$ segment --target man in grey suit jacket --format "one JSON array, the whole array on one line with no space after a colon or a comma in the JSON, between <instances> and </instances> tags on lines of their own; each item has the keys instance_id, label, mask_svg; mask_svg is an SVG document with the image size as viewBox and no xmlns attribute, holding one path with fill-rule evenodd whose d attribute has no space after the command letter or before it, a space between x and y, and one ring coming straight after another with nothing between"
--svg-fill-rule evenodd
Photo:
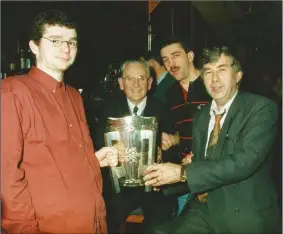
<instances>
[{"instance_id":1,"label":"man in grey suit jacket","mask_svg":"<svg viewBox=\"0 0 283 234\"><path fill-rule=\"evenodd\" d=\"M194 119L193 132L193 157L188 159L183 165L168 163L153 166L148 169L148 173L145 177L146 184L158 187L166 184L183 183L195 197L186 213L170 222L155 228L153 233L274 233L279 230L280 218L276 195L270 172L273 144L277 128L277 106L273 101L261 96L239 91L239 83L244 73L239 62L227 47L214 47L204 50L201 57L202 76L207 90L213 100L210 104L198 111ZM209 138L215 123L214 113L223 115L220 124L221 130L213 153L207 155ZM201 199L204 195L206 199Z\"/></svg>"}]
</instances>

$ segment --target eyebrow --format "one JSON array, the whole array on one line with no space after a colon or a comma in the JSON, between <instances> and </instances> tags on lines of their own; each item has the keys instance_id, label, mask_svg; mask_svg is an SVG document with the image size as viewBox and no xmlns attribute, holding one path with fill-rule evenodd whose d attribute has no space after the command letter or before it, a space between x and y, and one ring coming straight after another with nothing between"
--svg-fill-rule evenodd
<instances>
[{"instance_id":1,"label":"eyebrow","mask_svg":"<svg viewBox=\"0 0 283 234\"><path fill-rule=\"evenodd\" d=\"M180 54L182 52L180 51L175 51L170 54L171 55ZM167 58L169 56L162 56L162 58Z\"/></svg>"},{"instance_id":2,"label":"eyebrow","mask_svg":"<svg viewBox=\"0 0 283 234\"><path fill-rule=\"evenodd\" d=\"M48 37L53 38L58 38L62 39L63 37L64 36L56 35L52 35ZM73 37L68 40L77 40L77 37Z\"/></svg>"}]
</instances>

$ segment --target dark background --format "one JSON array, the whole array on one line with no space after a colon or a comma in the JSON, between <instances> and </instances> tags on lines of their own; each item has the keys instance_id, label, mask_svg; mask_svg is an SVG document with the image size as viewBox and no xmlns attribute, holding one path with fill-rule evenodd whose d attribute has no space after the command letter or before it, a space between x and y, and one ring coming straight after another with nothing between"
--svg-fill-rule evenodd
<instances>
[{"instance_id":1,"label":"dark background","mask_svg":"<svg viewBox=\"0 0 283 234\"><path fill-rule=\"evenodd\" d=\"M48 2L38 1L23 2L7 1L1 1L1 62L5 57L6 61L19 59L18 49L28 50L27 27L35 15L40 11L54 8L64 10L72 14L78 22L80 39L79 53L75 64L66 74L66 81L77 88L97 89L105 77L109 64L144 53L147 49L148 1L103 1L88 2L81 1L77 2L59 1ZM151 20L153 32L152 49L157 48L159 41L164 37L171 34L175 34L192 43L196 56L203 47L221 43L230 45L236 48L245 67L246 75L251 73L255 76L263 69L271 69L281 75L282 53L282 1L276 1L161 1L151 14ZM246 78L246 84L254 81L250 78Z\"/></svg>"}]
</instances>

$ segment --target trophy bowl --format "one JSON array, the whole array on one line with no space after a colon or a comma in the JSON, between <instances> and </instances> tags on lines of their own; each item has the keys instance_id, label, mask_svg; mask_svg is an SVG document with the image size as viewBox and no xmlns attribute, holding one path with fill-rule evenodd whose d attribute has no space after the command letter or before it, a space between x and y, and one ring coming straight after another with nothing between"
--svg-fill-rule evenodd
<instances>
[{"instance_id":1,"label":"trophy bowl","mask_svg":"<svg viewBox=\"0 0 283 234\"><path fill-rule=\"evenodd\" d=\"M120 118L115 118L109 117L107 120L107 133L105 133L105 142L106 146L113 146L117 148L120 154L122 152L124 159L123 163L121 163L116 167L110 169L111 173L110 174L115 191L120 193L120 186L129 187L133 187L144 186L143 178L146 167L155 163L156 157L156 134L158 127L156 117L127 116ZM145 187L146 192L147 191L152 189L149 187Z\"/></svg>"}]
</instances>

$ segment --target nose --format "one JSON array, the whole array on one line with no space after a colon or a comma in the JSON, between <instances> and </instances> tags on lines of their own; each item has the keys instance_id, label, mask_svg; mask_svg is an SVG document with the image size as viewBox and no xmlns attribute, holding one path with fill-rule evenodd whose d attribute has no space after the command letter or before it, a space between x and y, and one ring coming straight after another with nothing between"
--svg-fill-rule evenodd
<instances>
[{"instance_id":1,"label":"nose","mask_svg":"<svg viewBox=\"0 0 283 234\"><path fill-rule=\"evenodd\" d=\"M134 78L133 82L133 86L136 87L138 87L140 84L140 79L138 78Z\"/></svg>"},{"instance_id":2,"label":"nose","mask_svg":"<svg viewBox=\"0 0 283 234\"><path fill-rule=\"evenodd\" d=\"M168 59L168 66L170 67L174 67L176 64L174 60L175 59L170 59L172 58Z\"/></svg>"},{"instance_id":3,"label":"nose","mask_svg":"<svg viewBox=\"0 0 283 234\"><path fill-rule=\"evenodd\" d=\"M70 51L70 49L69 45L67 41L63 41L60 47L60 49L66 53Z\"/></svg>"},{"instance_id":4,"label":"nose","mask_svg":"<svg viewBox=\"0 0 283 234\"><path fill-rule=\"evenodd\" d=\"M213 82L217 82L219 79L217 70L216 72L213 72L212 82L213 80Z\"/></svg>"}]
</instances>

